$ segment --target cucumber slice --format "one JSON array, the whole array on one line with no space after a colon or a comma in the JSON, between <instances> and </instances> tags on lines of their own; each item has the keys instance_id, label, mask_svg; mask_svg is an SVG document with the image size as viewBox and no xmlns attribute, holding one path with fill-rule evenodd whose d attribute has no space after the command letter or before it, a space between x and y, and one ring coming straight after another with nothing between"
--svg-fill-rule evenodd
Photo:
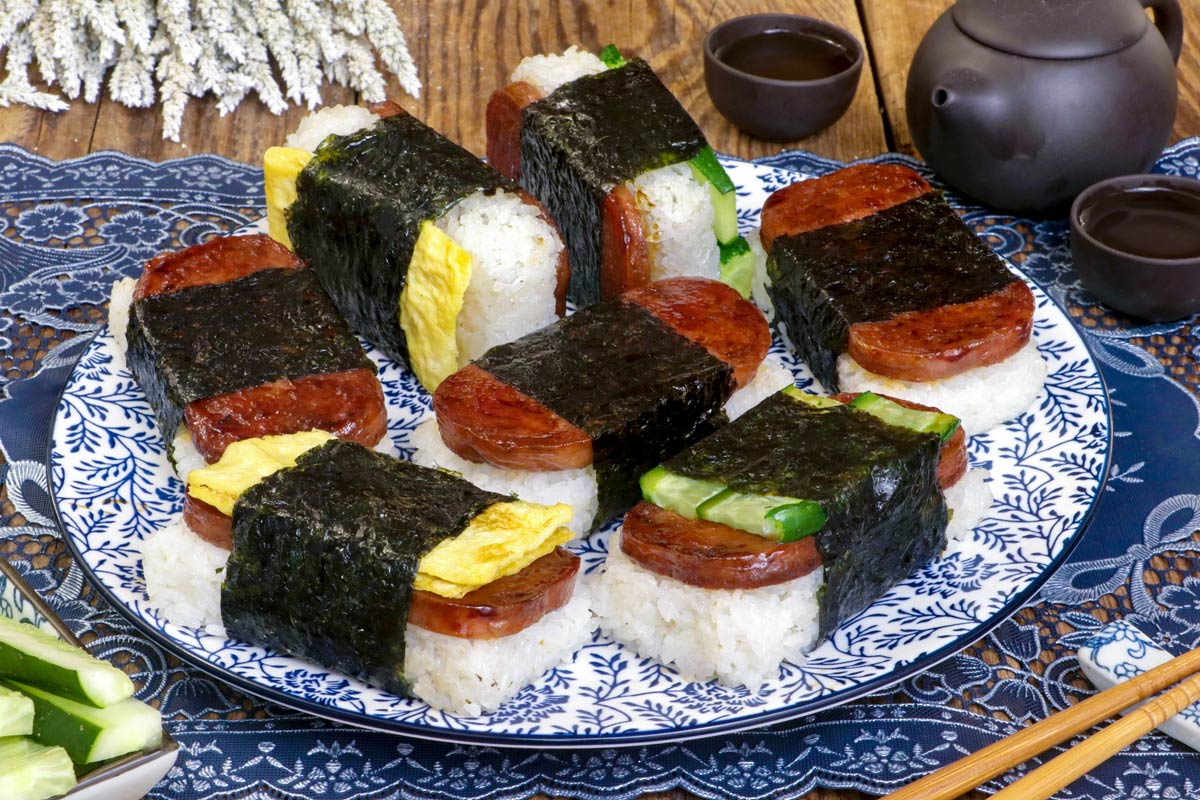
<instances>
[{"instance_id":1,"label":"cucumber slice","mask_svg":"<svg viewBox=\"0 0 1200 800\"><path fill-rule=\"evenodd\" d=\"M5 685L26 695L33 701L35 709L33 739L40 744L63 746L74 762L84 764L100 761L161 744L162 725L160 712L133 697L99 709L17 681L5 680Z\"/></svg>"},{"instance_id":2,"label":"cucumber slice","mask_svg":"<svg viewBox=\"0 0 1200 800\"><path fill-rule=\"evenodd\" d=\"M938 411L926 411L907 408L889 399L868 391L862 393L849 403L850 407L868 413L886 423L919 432L931 432L937 434L945 443L959 426L960 422L957 417Z\"/></svg>"},{"instance_id":3,"label":"cucumber slice","mask_svg":"<svg viewBox=\"0 0 1200 800\"><path fill-rule=\"evenodd\" d=\"M615 45L610 43L602 49L598 57L610 69L624 66L627 62Z\"/></svg>"},{"instance_id":4,"label":"cucumber slice","mask_svg":"<svg viewBox=\"0 0 1200 800\"><path fill-rule=\"evenodd\" d=\"M33 728L34 710L33 701L18 692L0 686L0 737L21 736L30 734Z\"/></svg>"},{"instance_id":5,"label":"cucumber slice","mask_svg":"<svg viewBox=\"0 0 1200 800\"><path fill-rule=\"evenodd\" d=\"M708 188L710 199L714 212L714 219L713 230L719 244L728 245L740 240L738 229L736 201L736 193L732 191L721 193L713 184L709 183ZM693 173L698 175L698 171L693 168Z\"/></svg>"},{"instance_id":6,"label":"cucumber slice","mask_svg":"<svg viewBox=\"0 0 1200 800\"><path fill-rule=\"evenodd\" d=\"M63 747L42 745L22 736L0 738L0 797L27 800L42 800L64 794L72 789L77 783L74 767L68 754Z\"/></svg>"},{"instance_id":7,"label":"cucumber slice","mask_svg":"<svg viewBox=\"0 0 1200 800\"><path fill-rule=\"evenodd\" d=\"M779 506L770 510L767 514L768 519L775 523L779 532L779 542L795 541L820 531L827 521L827 515L821 505L815 501L803 500L802 501Z\"/></svg>"},{"instance_id":8,"label":"cucumber slice","mask_svg":"<svg viewBox=\"0 0 1200 800\"><path fill-rule=\"evenodd\" d=\"M720 244L720 277L721 281L738 291L745 299L750 297L754 264L754 255L746 241L742 237L737 237L729 244Z\"/></svg>"},{"instance_id":9,"label":"cucumber slice","mask_svg":"<svg viewBox=\"0 0 1200 800\"><path fill-rule=\"evenodd\" d=\"M32 626L0 616L0 676L32 684L73 699L102 707L121 701L132 696L134 689L133 683L125 673L108 663L94 658L86 652Z\"/></svg>"},{"instance_id":10,"label":"cucumber slice","mask_svg":"<svg viewBox=\"0 0 1200 800\"><path fill-rule=\"evenodd\" d=\"M710 184L723 194L732 193L735 188L734 184L719 162L711 147L705 146L688 162L700 175L697 179Z\"/></svg>"},{"instance_id":11,"label":"cucumber slice","mask_svg":"<svg viewBox=\"0 0 1200 800\"><path fill-rule=\"evenodd\" d=\"M843 405L844 404L832 398L818 395L807 392L795 386L790 386L783 389L783 393L790 397L807 405L817 408L825 408Z\"/></svg>"},{"instance_id":12,"label":"cucumber slice","mask_svg":"<svg viewBox=\"0 0 1200 800\"><path fill-rule=\"evenodd\" d=\"M702 504L698 509L699 516L703 519L724 524L782 542L794 541L819 531L828 519L822 507L814 501L782 496L746 494L728 490Z\"/></svg>"},{"instance_id":13,"label":"cucumber slice","mask_svg":"<svg viewBox=\"0 0 1200 800\"><path fill-rule=\"evenodd\" d=\"M721 483L688 478L671 473L662 466L658 466L643 475L640 480L640 484L644 499L660 507L677 513L689 519L695 519L697 515L697 508L706 500L725 491L726 487Z\"/></svg>"}]
</instances>

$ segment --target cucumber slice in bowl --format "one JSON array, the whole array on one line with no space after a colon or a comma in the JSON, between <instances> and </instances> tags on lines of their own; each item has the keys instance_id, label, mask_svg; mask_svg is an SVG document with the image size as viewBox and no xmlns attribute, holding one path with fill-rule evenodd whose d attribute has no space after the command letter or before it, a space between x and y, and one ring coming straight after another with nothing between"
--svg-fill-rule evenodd
<instances>
[{"instance_id":1,"label":"cucumber slice in bowl","mask_svg":"<svg viewBox=\"0 0 1200 800\"><path fill-rule=\"evenodd\" d=\"M0 686L0 737L24 736L32 733L34 714L34 707L31 700L18 692ZM0 797L8 796L0 792Z\"/></svg>"},{"instance_id":2,"label":"cucumber slice in bowl","mask_svg":"<svg viewBox=\"0 0 1200 800\"><path fill-rule=\"evenodd\" d=\"M162 741L162 718L157 710L132 697L101 709L17 681L3 680L4 685L25 695L33 701L35 712L32 738L41 744L56 744L64 748L75 763L86 764L101 761L156 746Z\"/></svg>"},{"instance_id":3,"label":"cucumber slice in bowl","mask_svg":"<svg viewBox=\"0 0 1200 800\"><path fill-rule=\"evenodd\" d=\"M34 627L0 616L0 675L37 686L66 697L95 706L104 707L125 700L133 695L134 685L127 675L109 663L96 659L85 651Z\"/></svg>"},{"instance_id":4,"label":"cucumber slice in bowl","mask_svg":"<svg viewBox=\"0 0 1200 800\"><path fill-rule=\"evenodd\" d=\"M77 782L73 763L63 747L42 745L22 736L0 737L0 797L27 800L43 800L63 794L71 790Z\"/></svg>"}]
</instances>

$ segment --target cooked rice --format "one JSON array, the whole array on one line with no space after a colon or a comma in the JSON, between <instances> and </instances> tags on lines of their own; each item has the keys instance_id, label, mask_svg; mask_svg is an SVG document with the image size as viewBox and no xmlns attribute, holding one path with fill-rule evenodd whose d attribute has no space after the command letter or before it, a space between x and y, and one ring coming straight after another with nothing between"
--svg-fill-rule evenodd
<instances>
[{"instance_id":1,"label":"cooked rice","mask_svg":"<svg viewBox=\"0 0 1200 800\"><path fill-rule=\"evenodd\" d=\"M751 278L751 299L763 312L768 322L773 322L775 318L775 311L767 289L770 284L770 279L766 269L767 254L762 246L760 236L760 229L754 229L744 237L750 247L753 257L753 270Z\"/></svg>"},{"instance_id":2,"label":"cooked rice","mask_svg":"<svg viewBox=\"0 0 1200 800\"><path fill-rule=\"evenodd\" d=\"M474 640L439 634L410 625L407 629L404 672L416 695L433 707L464 716L475 716L495 709L550 668L570 659L591 637L594 625L587 588L583 579L578 579L571 601L524 630L510 636L487 640Z\"/></svg>"},{"instance_id":3,"label":"cooked rice","mask_svg":"<svg viewBox=\"0 0 1200 800\"><path fill-rule=\"evenodd\" d=\"M285 143L286 147L315 151L321 143L330 135L347 135L370 126L381 118L360 105L336 105L326 107L306 116L300 122L295 131L286 138Z\"/></svg>"},{"instance_id":4,"label":"cooked rice","mask_svg":"<svg viewBox=\"0 0 1200 800\"><path fill-rule=\"evenodd\" d=\"M127 366L125 355L127 350L127 340L126 336L129 316L136 284L136 280L132 278L124 278L113 283L108 314L108 330L114 341L114 369L123 371Z\"/></svg>"},{"instance_id":5,"label":"cooked rice","mask_svg":"<svg viewBox=\"0 0 1200 800\"><path fill-rule=\"evenodd\" d=\"M149 606L172 624L205 629L216 635L224 635L220 606L224 569L229 557L229 551L206 542L185 525L182 516L146 538L141 544L142 564Z\"/></svg>"},{"instance_id":6,"label":"cooked rice","mask_svg":"<svg viewBox=\"0 0 1200 800\"><path fill-rule=\"evenodd\" d=\"M720 260L718 244L713 230L714 213L708 188L697 181L688 164L675 164L643 173L627 184L635 199L652 259L651 280L687 275L720 279Z\"/></svg>"},{"instance_id":7,"label":"cooked rice","mask_svg":"<svg viewBox=\"0 0 1200 800\"><path fill-rule=\"evenodd\" d=\"M768 397L793 383L792 373L784 366L780 357L774 354L768 354L757 370L753 378L748 384L734 392L725 405L725 411L731 421L736 419Z\"/></svg>"},{"instance_id":8,"label":"cooked rice","mask_svg":"<svg viewBox=\"0 0 1200 800\"><path fill-rule=\"evenodd\" d=\"M620 548L620 530L610 538L608 559L593 584L593 606L603 631L641 655L674 667L686 680L705 681L714 679L731 686L743 685L755 690L767 679L777 675L781 662L798 658L815 643L819 628L817 594L823 582L823 568L783 584L750 590L712 590L691 586L649 571L632 561Z\"/></svg>"},{"instance_id":9,"label":"cooked rice","mask_svg":"<svg viewBox=\"0 0 1200 800\"><path fill-rule=\"evenodd\" d=\"M605 71L607 67L596 55L572 45L561 54L540 54L524 58L513 71L510 79L512 82L523 81L532 85L544 96L548 96L564 84L586 75L595 74Z\"/></svg>"},{"instance_id":10,"label":"cooked rice","mask_svg":"<svg viewBox=\"0 0 1200 800\"><path fill-rule=\"evenodd\" d=\"M984 517L993 502L993 497L988 484L990 477L989 471L982 469L974 469L968 471L960 480L944 492L947 505L952 512L946 532L948 542L950 546L969 539L974 529Z\"/></svg>"},{"instance_id":11,"label":"cooked rice","mask_svg":"<svg viewBox=\"0 0 1200 800\"><path fill-rule=\"evenodd\" d=\"M981 433L1028 410L1041 391L1048 370L1032 338L1028 344L1016 353L1000 363L972 369L955 376L937 381L917 382L891 379L866 371L845 353L838 358L838 372L841 389L846 392L872 391L932 406L959 417L967 434Z\"/></svg>"},{"instance_id":12,"label":"cooked rice","mask_svg":"<svg viewBox=\"0 0 1200 800\"><path fill-rule=\"evenodd\" d=\"M454 454L442 441L435 418L431 417L416 427L411 434L410 443L415 449L412 461L423 466L445 469L458 473L477 486L493 492L516 495L523 500L548 505L561 502L572 506L575 513L568 527L579 537L585 536L598 509L597 487L594 469L590 466L579 469L555 471L528 471L499 468L486 464L467 461Z\"/></svg>"},{"instance_id":13,"label":"cooked rice","mask_svg":"<svg viewBox=\"0 0 1200 800\"><path fill-rule=\"evenodd\" d=\"M564 245L552 225L541 218L539 209L522 201L519 196L501 191L491 195L478 192L453 205L435 224L473 257L471 277L457 321L457 334L460 366L480 356L490 347L507 342L550 324L556 319L557 262Z\"/></svg>"}]
</instances>

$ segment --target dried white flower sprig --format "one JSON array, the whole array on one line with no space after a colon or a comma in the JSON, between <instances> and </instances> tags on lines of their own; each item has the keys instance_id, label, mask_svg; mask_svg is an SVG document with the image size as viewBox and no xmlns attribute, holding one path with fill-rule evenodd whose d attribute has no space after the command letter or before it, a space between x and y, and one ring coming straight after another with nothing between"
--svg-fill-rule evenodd
<instances>
[{"instance_id":1,"label":"dried white flower sprig","mask_svg":"<svg viewBox=\"0 0 1200 800\"><path fill-rule=\"evenodd\" d=\"M321 103L320 85L327 80L352 88L368 103L385 100L385 80L377 64L394 74L405 92L418 97L421 86L414 63L388 0L57 0L0 0L0 48L4 77L0 84L0 107L17 103L52 111L66 110L70 98L96 102L106 81L111 98L130 107L149 107L157 100L162 106L163 136L178 142L183 112L190 98L215 94L221 115L231 112L252 90L273 113L282 113L290 102L313 108ZM35 66L47 86L60 88L61 94L39 91L30 81L29 67ZM274 76L272 62L278 67L282 89Z\"/></svg>"}]
</instances>

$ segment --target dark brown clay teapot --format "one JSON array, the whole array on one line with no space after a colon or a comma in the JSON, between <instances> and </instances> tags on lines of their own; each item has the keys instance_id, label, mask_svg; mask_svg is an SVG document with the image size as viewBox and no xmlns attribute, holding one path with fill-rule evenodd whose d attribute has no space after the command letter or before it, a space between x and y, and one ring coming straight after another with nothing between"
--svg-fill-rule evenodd
<instances>
[{"instance_id":1,"label":"dark brown clay teapot","mask_svg":"<svg viewBox=\"0 0 1200 800\"><path fill-rule=\"evenodd\" d=\"M953 187L999 209L1037 213L1063 210L1084 187L1113 176L1146 171L1168 143L1176 113L1177 89L1174 63L1180 55L1183 27L1179 0L958 0L928 31L914 56L906 88L907 117L914 141L925 161ZM1144 8L1153 9L1155 22L1151 25Z\"/></svg>"}]
</instances>

